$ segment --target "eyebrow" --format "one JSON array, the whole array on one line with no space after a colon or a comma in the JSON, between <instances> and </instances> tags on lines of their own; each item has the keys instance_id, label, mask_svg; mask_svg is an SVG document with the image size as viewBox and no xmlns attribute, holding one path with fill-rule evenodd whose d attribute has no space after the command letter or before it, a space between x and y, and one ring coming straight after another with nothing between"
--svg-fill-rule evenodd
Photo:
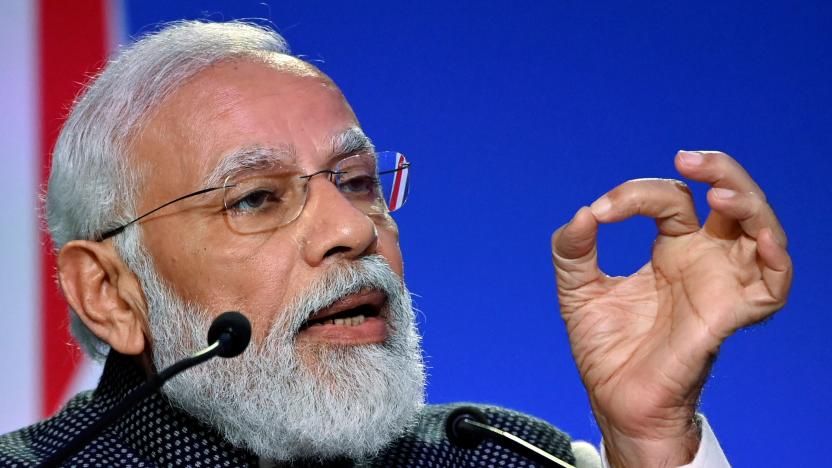
<instances>
[{"instance_id":1,"label":"eyebrow","mask_svg":"<svg viewBox=\"0 0 832 468\"><path fill-rule=\"evenodd\" d=\"M236 150L225 156L217 165L203 180L203 187L219 187L230 177L249 171L269 170L273 168L296 160L296 155L294 147L290 145L275 147L253 146ZM375 149L373 144L360 127L350 127L330 137L331 154L330 161L342 158L358 152Z\"/></svg>"},{"instance_id":2,"label":"eyebrow","mask_svg":"<svg viewBox=\"0 0 832 468\"><path fill-rule=\"evenodd\" d=\"M294 149L290 147L274 147L252 146L236 150L225 156L209 174L203 179L203 187L214 187L221 186L229 178L242 172L249 171L267 170L295 159Z\"/></svg>"},{"instance_id":3,"label":"eyebrow","mask_svg":"<svg viewBox=\"0 0 832 468\"><path fill-rule=\"evenodd\" d=\"M332 154L337 158L354 153L375 149L371 140L363 131L360 127L351 127L335 135L331 139L332 145Z\"/></svg>"}]
</instances>

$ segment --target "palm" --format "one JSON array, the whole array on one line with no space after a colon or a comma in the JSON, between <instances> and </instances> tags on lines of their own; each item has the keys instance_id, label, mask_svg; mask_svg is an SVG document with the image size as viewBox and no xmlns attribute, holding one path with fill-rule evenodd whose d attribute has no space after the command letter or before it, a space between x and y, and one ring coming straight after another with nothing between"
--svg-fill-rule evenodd
<instances>
[{"instance_id":1,"label":"palm","mask_svg":"<svg viewBox=\"0 0 832 468\"><path fill-rule=\"evenodd\" d=\"M630 277L601 277L598 282L561 296L561 305L572 342L573 352L587 387L599 406L613 408L628 406L613 400L643 401L646 406L662 408L685 403L674 400L696 386L699 375L690 375L689 368L706 369L711 356L715 354L722 340L737 328L757 318L745 302L745 290L761 280L761 276L748 273L755 262L754 240L744 237L734 240L713 240L701 231L678 237L660 236L656 243L651 261ZM640 411L646 419L650 419L649 407ZM645 401L645 395L653 395L652 401Z\"/></svg>"},{"instance_id":2,"label":"palm","mask_svg":"<svg viewBox=\"0 0 832 468\"><path fill-rule=\"evenodd\" d=\"M553 241L561 312L567 327L574 356L594 409L607 423L632 436L654 437L662 434L660 426L669 420L691 418L711 361L723 341L738 328L760 321L782 306L791 276L790 266L775 265L774 271L768 264L775 255L774 226L761 236L759 229L751 235L745 231L742 223L717 212L718 201L711 204L716 209L703 228L696 219L689 193L665 181L641 181L625 183L607 196L613 199L612 207L599 219L588 209L582 209L571 223L558 233ZM597 223L619 221L635 214L657 217L660 233L656 240L650 261L637 272L627 277L607 277L598 270L594 240ZM630 193L637 188L646 199L655 198L655 207Z\"/></svg>"}]
</instances>

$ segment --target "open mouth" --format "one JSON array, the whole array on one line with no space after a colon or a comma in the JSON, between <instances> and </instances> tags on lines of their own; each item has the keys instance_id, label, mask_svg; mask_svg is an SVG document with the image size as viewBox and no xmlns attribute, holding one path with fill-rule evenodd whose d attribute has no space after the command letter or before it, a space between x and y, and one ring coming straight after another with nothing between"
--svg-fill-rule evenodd
<instances>
[{"instance_id":1,"label":"open mouth","mask_svg":"<svg viewBox=\"0 0 832 468\"><path fill-rule=\"evenodd\" d=\"M366 290L343 297L331 305L317 312L300 327L301 332L312 328L333 326L348 327L358 327L373 319L381 318L383 308L387 301L386 293L376 290Z\"/></svg>"}]
</instances>

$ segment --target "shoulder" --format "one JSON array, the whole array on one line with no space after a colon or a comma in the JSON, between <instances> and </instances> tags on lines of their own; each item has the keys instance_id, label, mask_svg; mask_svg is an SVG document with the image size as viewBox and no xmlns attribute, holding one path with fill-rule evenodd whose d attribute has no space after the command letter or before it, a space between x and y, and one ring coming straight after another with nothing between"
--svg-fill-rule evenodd
<instances>
[{"instance_id":1,"label":"shoulder","mask_svg":"<svg viewBox=\"0 0 832 468\"><path fill-rule=\"evenodd\" d=\"M70 400L57 414L52 417L10 433L0 436L0 466L30 466L38 463L56 448L60 446L81 428L87 424L85 417L92 397L92 391L81 393Z\"/></svg>"},{"instance_id":2,"label":"shoulder","mask_svg":"<svg viewBox=\"0 0 832 468\"><path fill-rule=\"evenodd\" d=\"M375 466L407 466L420 463L436 466L500 465L531 466L529 462L519 455L502 447L486 441L473 448L464 448L449 442L445 429L446 420L451 413L463 407L471 407L485 415L488 424L513 434L564 460L574 462L568 435L545 421L529 415L496 406L471 403L452 403L454 404L426 405L411 428L381 452L374 462Z\"/></svg>"}]
</instances>

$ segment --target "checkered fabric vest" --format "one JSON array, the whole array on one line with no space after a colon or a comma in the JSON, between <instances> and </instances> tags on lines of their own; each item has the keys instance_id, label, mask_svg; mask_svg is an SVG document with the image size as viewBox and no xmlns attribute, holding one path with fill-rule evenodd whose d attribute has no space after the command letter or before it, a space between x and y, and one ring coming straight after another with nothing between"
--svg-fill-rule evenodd
<instances>
[{"instance_id":1,"label":"checkered fabric vest","mask_svg":"<svg viewBox=\"0 0 832 468\"><path fill-rule=\"evenodd\" d=\"M192 467L259 467L258 457L244 450L231 445L213 430L182 411L174 408L162 394L157 393L143 401L66 462L63 466L82 467L106 466L119 467L187 466ZM144 380L142 370L129 358L112 352L108 359L100 382L96 390L82 393L75 397L56 415L39 423L0 437L0 466L35 466L98 418ZM413 427L386 447L375 457L365 460L298 461L284 466L395 467L403 466L480 467L529 467L535 465L519 455L486 441L474 450L452 447L444 433L445 416L460 405L426 405ZM543 421L520 413L492 406L471 405L483 410L492 425L515 434L566 461L574 464L569 437Z\"/></svg>"}]
</instances>

